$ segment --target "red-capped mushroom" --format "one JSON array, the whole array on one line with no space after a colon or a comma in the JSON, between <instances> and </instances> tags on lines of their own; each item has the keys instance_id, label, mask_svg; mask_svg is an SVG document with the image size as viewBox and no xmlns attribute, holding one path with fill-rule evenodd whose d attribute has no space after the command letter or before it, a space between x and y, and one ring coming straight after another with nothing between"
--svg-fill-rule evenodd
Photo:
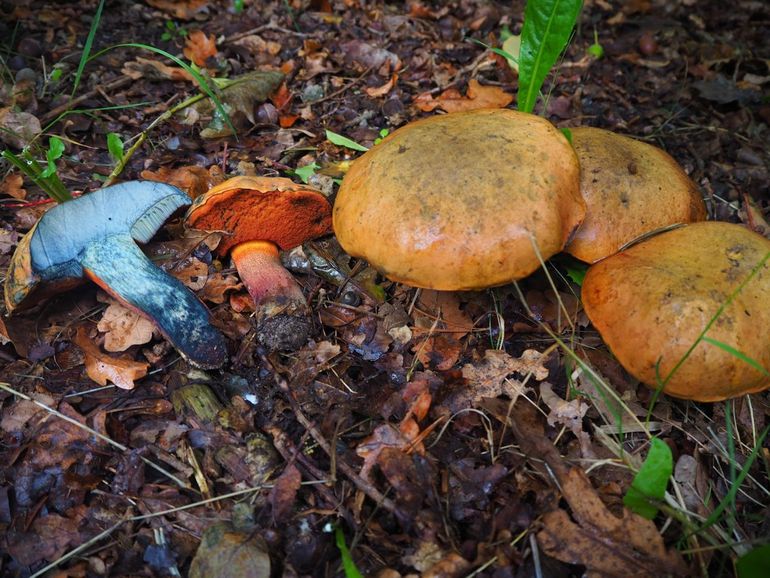
<instances>
[{"instance_id":1,"label":"red-capped mushroom","mask_svg":"<svg viewBox=\"0 0 770 578\"><path fill-rule=\"evenodd\" d=\"M293 350L305 343L311 328L310 311L301 288L280 262L279 250L287 250L329 232L331 227L331 208L326 198L318 191L283 178L241 176L232 178L216 186L197 199L187 213L186 222L189 227L208 230L218 230L228 232L217 249L218 254L225 255L229 253L242 281L255 301L258 340L271 350Z\"/></svg>"}]
</instances>

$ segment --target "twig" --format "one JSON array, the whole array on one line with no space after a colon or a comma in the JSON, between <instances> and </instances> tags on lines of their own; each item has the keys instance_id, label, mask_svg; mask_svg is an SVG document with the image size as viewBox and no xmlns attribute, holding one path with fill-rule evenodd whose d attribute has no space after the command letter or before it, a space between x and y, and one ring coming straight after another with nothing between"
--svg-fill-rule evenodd
<instances>
[{"instance_id":1,"label":"twig","mask_svg":"<svg viewBox=\"0 0 770 578\"><path fill-rule=\"evenodd\" d=\"M129 76L123 75L103 85L101 85L73 99L69 100L63 104L51 110L41 117L41 122L45 125L55 119L63 113L68 111L75 107L76 105L97 95L100 90L108 91L114 91L129 84L133 81Z\"/></svg>"},{"instance_id":2,"label":"twig","mask_svg":"<svg viewBox=\"0 0 770 578\"><path fill-rule=\"evenodd\" d=\"M95 430L62 413L55 409L29 396L14 389L8 383L0 382L0 389L4 390L16 396L33 403L46 411L67 422L80 428L101 440L127 453L131 448L117 442ZM142 461L164 475L184 489L192 490L191 486L165 469L151 461L141 456L139 456Z\"/></svg>"},{"instance_id":3,"label":"twig","mask_svg":"<svg viewBox=\"0 0 770 578\"><path fill-rule=\"evenodd\" d=\"M333 459L335 450L318 429L303 413L292 394L287 380L276 371L272 364L263 353L259 353L260 357L263 363L272 369L276 382L289 400L293 411L297 420L310 434L323 451ZM347 476L355 486L377 504L392 513L398 513L396 504L358 474L347 462L336 460L337 468Z\"/></svg>"}]
</instances>

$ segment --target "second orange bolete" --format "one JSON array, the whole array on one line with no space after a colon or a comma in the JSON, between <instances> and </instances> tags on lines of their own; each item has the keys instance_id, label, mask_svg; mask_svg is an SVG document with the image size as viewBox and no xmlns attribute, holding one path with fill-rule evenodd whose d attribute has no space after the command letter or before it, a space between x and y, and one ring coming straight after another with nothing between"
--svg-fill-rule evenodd
<instances>
[{"instance_id":1,"label":"second orange bolete","mask_svg":"<svg viewBox=\"0 0 770 578\"><path fill-rule=\"evenodd\" d=\"M672 157L660 148L635 139L598 128L579 127L571 129L572 143L580 163L580 188L587 205L586 218L564 250L581 260L592 263L618 252L624 245L643 235L675 224L701 221L706 218L705 205L694 183Z\"/></svg>"},{"instance_id":2,"label":"second orange bolete","mask_svg":"<svg viewBox=\"0 0 770 578\"><path fill-rule=\"evenodd\" d=\"M721 222L702 222L663 233L607 258L589 268L583 283L582 298L586 313L609 347L628 372L653 389L663 385L663 391L672 396L700 401L716 401L762 390L770 386L770 263L770 241L740 225Z\"/></svg>"},{"instance_id":3,"label":"second orange bolete","mask_svg":"<svg viewBox=\"0 0 770 578\"><path fill-rule=\"evenodd\" d=\"M307 339L311 325L310 311L301 288L280 262L279 251L294 248L310 239L329 233L331 225L331 207L325 197L315 189L295 183L286 178L241 176L232 178L214 187L196 200L188 211L185 223L190 227L226 233L216 251L223 256L229 253L242 281L256 303L257 339L271 350L291 350L303 345Z\"/></svg>"}]
</instances>

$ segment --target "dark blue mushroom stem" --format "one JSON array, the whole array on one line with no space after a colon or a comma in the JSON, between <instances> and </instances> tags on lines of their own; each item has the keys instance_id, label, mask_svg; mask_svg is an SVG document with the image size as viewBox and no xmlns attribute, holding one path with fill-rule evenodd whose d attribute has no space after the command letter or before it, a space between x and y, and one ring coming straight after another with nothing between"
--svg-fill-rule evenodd
<instances>
[{"instance_id":1,"label":"dark blue mushroom stem","mask_svg":"<svg viewBox=\"0 0 770 578\"><path fill-rule=\"evenodd\" d=\"M162 333L189 362L201 368L213 368L221 366L226 358L226 347L223 335L211 326L209 312L199 299L179 281L153 264L138 247L129 233L110 235L86 246L78 259L88 277L112 295L154 322Z\"/></svg>"}]
</instances>

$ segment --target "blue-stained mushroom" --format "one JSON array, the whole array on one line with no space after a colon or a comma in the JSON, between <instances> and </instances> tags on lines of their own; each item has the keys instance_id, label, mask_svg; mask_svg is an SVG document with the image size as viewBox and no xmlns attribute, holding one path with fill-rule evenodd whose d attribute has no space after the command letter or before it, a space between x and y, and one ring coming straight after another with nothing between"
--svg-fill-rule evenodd
<instances>
[{"instance_id":1,"label":"blue-stained mushroom","mask_svg":"<svg viewBox=\"0 0 770 578\"><path fill-rule=\"evenodd\" d=\"M185 193L173 186L151 181L132 181L102 189L56 206L45 213L19 244L10 264L5 283L5 305L9 313L90 279L124 304L153 321L160 331L191 364L204 368L220 367L226 359L226 347L223 335L211 325L209 312L200 300L179 281L153 264L135 243L147 243L169 216L192 202Z\"/></svg>"}]
</instances>

